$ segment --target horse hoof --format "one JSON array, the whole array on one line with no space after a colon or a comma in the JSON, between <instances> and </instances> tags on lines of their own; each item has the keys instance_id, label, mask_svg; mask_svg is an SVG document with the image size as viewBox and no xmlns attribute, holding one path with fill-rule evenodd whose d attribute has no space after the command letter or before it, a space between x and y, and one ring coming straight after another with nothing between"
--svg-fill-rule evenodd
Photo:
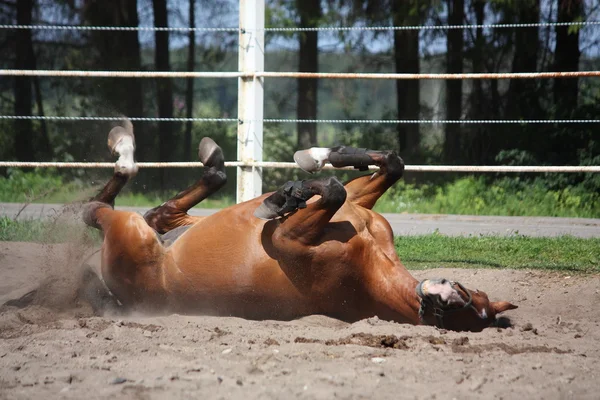
<instances>
[{"instance_id":1,"label":"horse hoof","mask_svg":"<svg viewBox=\"0 0 600 400\"><path fill-rule=\"evenodd\" d=\"M108 145L110 150L113 155L118 154L119 157L115 164L115 173L132 176L137 173L138 169L134 159L135 147L135 138L132 131L120 126L116 126L109 132L108 141Z\"/></svg>"},{"instance_id":2,"label":"horse hoof","mask_svg":"<svg viewBox=\"0 0 600 400\"><path fill-rule=\"evenodd\" d=\"M208 137L203 137L199 145L198 155L200 160L204 165L206 167L215 167L220 170L224 170L224 156L222 150L212 139Z\"/></svg>"},{"instance_id":3,"label":"horse hoof","mask_svg":"<svg viewBox=\"0 0 600 400\"><path fill-rule=\"evenodd\" d=\"M314 147L309 149L297 151L293 156L294 160L300 168L306 172L313 173L321 170L325 164L329 155L332 151L328 148L320 148Z\"/></svg>"}]
</instances>

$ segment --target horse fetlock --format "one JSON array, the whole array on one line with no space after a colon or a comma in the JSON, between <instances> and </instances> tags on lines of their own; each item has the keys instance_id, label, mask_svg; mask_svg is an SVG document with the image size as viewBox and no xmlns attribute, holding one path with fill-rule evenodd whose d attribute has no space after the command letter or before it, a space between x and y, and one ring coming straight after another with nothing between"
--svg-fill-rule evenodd
<instances>
[{"instance_id":1,"label":"horse fetlock","mask_svg":"<svg viewBox=\"0 0 600 400\"><path fill-rule=\"evenodd\" d=\"M323 190L322 197L325 202L332 204L340 205L344 203L347 197L347 193L345 188L343 184L335 177L330 177L326 182Z\"/></svg>"},{"instance_id":2,"label":"horse fetlock","mask_svg":"<svg viewBox=\"0 0 600 400\"><path fill-rule=\"evenodd\" d=\"M138 173L138 168L136 164L134 159L135 149L135 144L132 136L122 136L115 144L113 148L113 153L119 154L119 157L115 164L115 173L120 173L124 175L133 176Z\"/></svg>"},{"instance_id":3,"label":"horse fetlock","mask_svg":"<svg viewBox=\"0 0 600 400\"><path fill-rule=\"evenodd\" d=\"M264 200L262 204L256 209L254 215L259 218L269 220L284 216L299 209L307 208L306 201L312 197L315 193L312 189L306 186L304 181L289 181L270 196Z\"/></svg>"},{"instance_id":4,"label":"horse fetlock","mask_svg":"<svg viewBox=\"0 0 600 400\"><path fill-rule=\"evenodd\" d=\"M225 172L214 167L210 167L205 169L205 171L203 175L203 179L210 188L215 190L220 188L225 185L227 181L227 177Z\"/></svg>"},{"instance_id":5,"label":"horse fetlock","mask_svg":"<svg viewBox=\"0 0 600 400\"><path fill-rule=\"evenodd\" d=\"M390 151L385 155L384 164L386 171L387 175L395 179L398 179L402 177L404 172L405 166L403 159L394 152Z\"/></svg>"}]
</instances>

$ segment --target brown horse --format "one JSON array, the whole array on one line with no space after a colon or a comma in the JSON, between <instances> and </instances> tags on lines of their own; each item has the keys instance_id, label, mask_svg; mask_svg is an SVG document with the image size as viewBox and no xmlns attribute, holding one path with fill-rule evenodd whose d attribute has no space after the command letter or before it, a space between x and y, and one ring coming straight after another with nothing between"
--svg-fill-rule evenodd
<instances>
[{"instance_id":1,"label":"brown horse","mask_svg":"<svg viewBox=\"0 0 600 400\"><path fill-rule=\"evenodd\" d=\"M105 283L124 308L154 312L168 312L235 316L253 319L291 319L311 314L324 314L347 321L354 321L373 316L404 323L433 325L449 329L479 331L496 323L496 314L517 307L507 302L490 302L485 292L467 289L457 282L441 279L416 281L405 268L395 252L392 229L386 219L371 209L379 197L403 175L404 167L402 159L390 151L375 151L346 147L318 148L297 152L294 158L301 167L310 172L318 170L328 161L336 167L352 166L363 171L370 163L379 166L379 171L354 179L343 186L335 177L289 182L277 191L227 208L207 217L196 217L186 214L189 209L222 187L226 180L222 150L210 139L204 138L199 145L199 156L205 167L201 179L172 199L142 215L113 209L115 197L137 170L134 158L135 141L131 124L127 122L124 127L116 127L109 133L108 144L112 152L119 155L113 177L85 209L83 217L87 224L102 230L104 237L101 260L101 273Z\"/></svg>"}]
</instances>

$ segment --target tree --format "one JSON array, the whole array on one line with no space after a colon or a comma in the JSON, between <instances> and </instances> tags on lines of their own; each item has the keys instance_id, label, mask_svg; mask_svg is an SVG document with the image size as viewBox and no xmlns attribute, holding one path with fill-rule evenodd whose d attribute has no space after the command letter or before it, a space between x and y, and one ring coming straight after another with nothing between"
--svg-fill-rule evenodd
<instances>
[{"instance_id":1,"label":"tree","mask_svg":"<svg viewBox=\"0 0 600 400\"><path fill-rule=\"evenodd\" d=\"M14 143L16 160L27 161L33 161L35 157L33 142L33 129L31 120L15 120L15 138ZM32 34L30 29L19 29L16 35L15 46L15 68L28 70L35 69L35 65L32 48ZM23 76L21 77L15 77L14 92L15 101L14 106L15 115L24 116L30 116L32 113L32 77ZM33 4L33 0L19 0L17 3L17 24L22 25L31 25L32 21Z\"/></svg>"},{"instance_id":2,"label":"tree","mask_svg":"<svg viewBox=\"0 0 600 400\"><path fill-rule=\"evenodd\" d=\"M310 79L298 79L297 116L298 119L317 119L318 79ZM299 32L299 59L298 72L318 72L318 31L312 31L310 32ZM317 27L322 14L322 10L320 0L296 0L296 5L300 20L300 27ZM297 136L298 148L309 148L317 145L317 124L297 123Z\"/></svg>"},{"instance_id":3,"label":"tree","mask_svg":"<svg viewBox=\"0 0 600 400\"><path fill-rule=\"evenodd\" d=\"M141 63L140 44L137 31L92 31L87 42L96 53L96 57L90 57L89 68L104 70L130 70L137 71L141 70ZM141 79L127 78L107 78L102 80L103 84L94 87L94 94L98 96L103 103L108 103L110 109L110 114L120 113L129 117L144 117L144 102ZM91 25L102 26L118 26L137 27L139 23L137 8L137 0L107 0L103 1L85 0L82 16L85 22ZM152 147L151 138L136 131L137 155L142 160L147 159Z\"/></svg>"},{"instance_id":4,"label":"tree","mask_svg":"<svg viewBox=\"0 0 600 400\"><path fill-rule=\"evenodd\" d=\"M159 159L162 161L175 161L175 156L176 142L172 122L167 121L163 121L158 123L159 135ZM173 118L173 96L172 81L168 78L156 78L157 94L158 114L160 118ZM169 35L169 31L155 31L155 66L158 71L170 71ZM168 13L166 0L153 0L154 24L155 27L168 27ZM161 171L161 187L164 189L166 181L166 172L163 168Z\"/></svg>"},{"instance_id":5,"label":"tree","mask_svg":"<svg viewBox=\"0 0 600 400\"><path fill-rule=\"evenodd\" d=\"M507 114L508 118L532 118L539 117L540 108L536 81L531 79L511 79L508 92ZM538 27L530 28L515 28L514 33L514 53L512 63L512 72L533 72L537 71L538 58L540 45ZM516 22L521 23L538 23L540 15L540 0L523 0L515 4L516 10Z\"/></svg>"},{"instance_id":6,"label":"tree","mask_svg":"<svg viewBox=\"0 0 600 400\"><path fill-rule=\"evenodd\" d=\"M189 0L189 26L192 30L189 31L188 38L188 50L187 71L194 71L195 67L195 31L192 29L195 28L195 0ZM186 118L192 118L193 114L194 81L194 78L187 78L186 95ZM192 121L187 121L185 130L184 151L185 158L189 161L191 161L192 137Z\"/></svg>"},{"instance_id":7,"label":"tree","mask_svg":"<svg viewBox=\"0 0 600 400\"><path fill-rule=\"evenodd\" d=\"M463 73L463 54L464 38L462 29L449 29L447 35L447 73ZM462 111L462 80L451 80L446 80L446 118L450 120L457 120L461 119ZM446 124L445 129L444 158L447 163L454 163L461 158L461 126L458 124ZM448 25L464 25L464 0L447 0L448 14Z\"/></svg>"},{"instance_id":8,"label":"tree","mask_svg":"<svg viewBox=\"0 0 600 400\"><path fill-rule=\"evenodd\" d=\"M579 27L556 26L556 40L553 71L578 71L580 58L579 41ZM567 116L577 107L578 87L578 78L556 78L554 81L553 92L554 102L558 114ZM557 0L558 22L571 22L579 20L583 15L583 0Z\"/></svg>"},{"instance_id":9,"label":"tree","mask_svg":"<svg viewBox=\"0 0 600 400\"><path fill-rule=\"evenodd\" d=\"M482 25L484 24L485 18L485 10L486 0L472 0L471 7L475 17L475 24L479 26L475 30L475 36L473 40L473 44L470 52L471 56L473 72L478 73L486 72L485 60L486 54L485 50L487 47ZM466 154L466 158L472 162L480 164L486 163L489 156L488 148L489 150L488 129L480 125L474 125L465 130L465 136L467 139L463 144L463 150ZM479 79L475 79L472 83L473 87L469 100L470 105L469 112L471 119L484 119L488 117L488 112L489 106L486 106L487 102L483 85L483 80Z\"/></svg>"},{"instance_id":10,"label":"tree","mask_svg":"<svg viewBox=\"0 0 600 400\"><path fill-rule=\"evenodd\" d=\"M419 30L395 30L393 40L395 69L397 73L419 73L420 69L419 48ZM419 120L420 108L420 89L419 80L396 80L397 114L399 120ZM394 26L412 25L419 25L422 21L422 12L419 0L391 0L392 21ZM399 124L397 133L400 152L403 156L415 160L420 150L420 128L418 124Z\"/></svg>"},{"instance_id":11,"label":"tree","mask_svg":"<svg viewBox=\"0 0 600 400\"><path fill-rule=\"evenodd\" d=\"M539 82L533 79L511 79L509 85L506 101L506 119L543 119L543 110L540 103L540 92L538 86ZM512 72L534 72L538 70L538 58L540 54L539 30L536 26L531 28L515 28L514 33L514 53L512 61ZM538 135L543 134L543 130L539 129L532 133L530 127L517 126L519 127L507 127L504 131L504 144L503 149L507 149L507 143L514 149L518 149L526 151L540 151ZM515 4L516 23L538 23L540 18L540 0L522 0Z\"/></svg>"}]
</instances>

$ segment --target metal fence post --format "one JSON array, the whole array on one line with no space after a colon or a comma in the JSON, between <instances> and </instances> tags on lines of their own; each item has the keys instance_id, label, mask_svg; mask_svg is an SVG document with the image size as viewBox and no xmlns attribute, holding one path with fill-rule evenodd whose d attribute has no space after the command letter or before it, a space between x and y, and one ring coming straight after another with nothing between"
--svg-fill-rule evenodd
<instances>
[{"instance_id":1,"label":"metal fence post","mask_svg":"<svg viewBox=\"0 0 600 400\"><path fill-rule=\"evenodd\" d=\"M241 77L238 81L238 135L237 153L239 162L263 161L263 100L264 78ZM239 71L249 73L264 71L264 35L265 7L264 0L240 0L239 30ZM262 194L262 168L256 167L237 167L237 203L246 201Z\"/></svg>"}]
</instances>

